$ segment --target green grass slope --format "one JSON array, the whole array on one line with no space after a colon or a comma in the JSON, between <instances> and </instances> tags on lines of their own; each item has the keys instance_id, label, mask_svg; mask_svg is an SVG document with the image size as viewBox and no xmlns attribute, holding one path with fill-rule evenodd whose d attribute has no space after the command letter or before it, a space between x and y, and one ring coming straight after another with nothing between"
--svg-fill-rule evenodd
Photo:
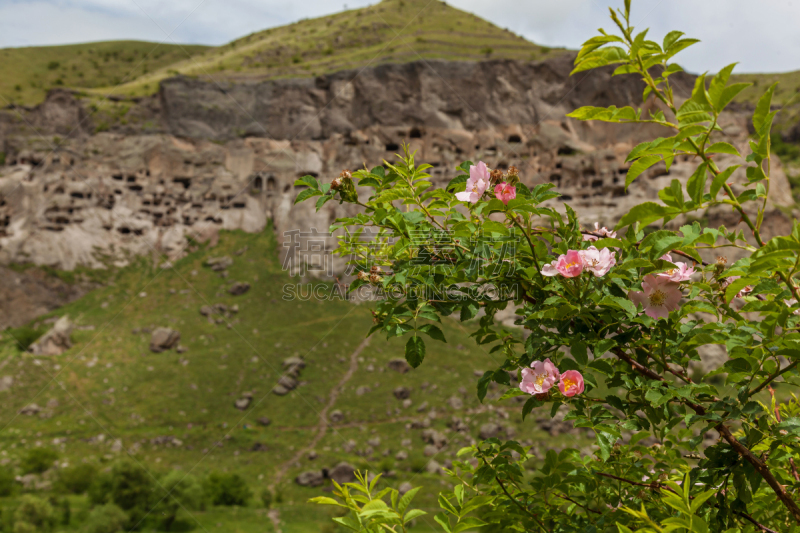
<instances>
[{"instance_id":1,"label":"green grass slope","mask_svg":"<svg viewBox=\"0 0 800 533\"><path fill-rule=\"evenodd\" d=\"M421 503L435 512L435 495L445 478L423 472L427 461L420 429L408 429L408 424L430 418L431 427L446 434L451 441L435 459L441 463L478 434L481 425L491 420L516 428L516 439L543 442L549 447L577 444L569 434L553 438L535 428L536 412L523 425L517 402L480 405L475 396L475 372L500 363L469 339L459 323L447 319L442 327L449 344L429 341L427 358L420 368L403 375L387 368L388 360L403 356L403 338L389 341L377 336L355 356L372 322L368 304L310 299L283 300L283 285L294 282L281 270L271 229L261 234L223 233L218 245L211 249L200 248L176 263L175 269L160 269L144 258L108 277L108 284L49 316L69 315L80 327L72 335L74 346L59 357L35 357L19 350L15 340L24 329L3 331L0 341L0 376L12 376L13 386L0 394L0 454L6 467L20 475L20 462L32 447L44 446L58 451L61 463L91 462L102 468L129 454L157 476L177 468L201 478L214 470L242 474L256 495L269 485L277 485L284 497L278 508L284 533L316 531L331 518L326 511L303 503L322 489L298 487L292 480L299 472L333 466L342 461L373 471L395 471L394 486L405 480L428 487ZM181 518L187 526L227 531L271 531L271 521L255 497L245 509L214 507ZM296 354L308 362L300 377L302 385L284 397L270 393L281 375L281 361ZM152 353L148 347L150 335L140 330L163 326L179 329L186 352ZM212 324L198 312L201 306L216 303L239 306L229 323ZM204 265L207 258L225 254L235 259L226 279ZM320 436L320 413L341 410L345 417ZM66 531L77 530L88 503L85 497L72 497L76 517ZM397 386L410 387L412 405L405 409L392 393ZM249 282L252 287L245 295L233 296L225 291L233 281ZM248 410L238 411L233 403L247 391L254 397ZM455 416L469 427L465 435L449 430ZM403 439L412 439L407 459L396 460ZM18 414L32 402L45 409L38 415ZM18 495L0 499L0 506L12 508ZM169 436L181 442L160 445L156 439ZM463 409L451 406L454 395L464 401ZM256 420L267 416L273 422L264 428ZM44 316L27 327L40 330ZM420 520L418 531L430 530L430 524ZM366 440L378 438L378 443L366 450ZM313 449L319 456L309 461L307 452ZM348 444L351 439L359 443L353 450Z\"/></svg>"},{"instance_id":2,"label":"green grass slope","mask_svg":"<svg viewBox=\"0 0 800 533\"><path fill-rule=\"evenodd\" d=\"M360 68L390 62L401 62L433 58L473 61L489 58L540 59L563 51L541 47L474 15L454 8L438 0L384 0L376 5L257 32L133 81L118 89L120 94L135 95L151 91L158 81L176 70L182 74L219 79L239 79L313 76L345 69Z\"/></svg>"},{"instance_id":3,"label":"green grass slope","mask_svg":"<svg viewBox=\"0 0 800 533\"><path fill-rule=\"evenodd\" d=\"M154 94L161 79L179 74L224 80L306 77L347 69L432 58L473 61L489 58L540 59L564 52L539 46L496 26L485 20L436 0L385 0L372 6L299 22L258 32L217 47L174 45L140 42L107 42L61 46L0 49L0 64L5 75L0 81L0 102L31 105L41 102L49 88L62 86L86 91L95 96L113 95L130 97Z\"/></svg>"},{"instance_id":4,"label":"green grass slope","mask_svg":"<svg viewBox=\"0 0 800 533\"><path fill-rule=\"evenodd\" d=\"M35 105L43 100L48 90L55 87L89 88L111 87L134 80L138 77L163 68L178 61L205 51L210 47L195 45L176 45L134 41L113 41L59 46L8 48L0 50L0 71L4 72L0 80L0 104L5 105L12 103L26 105Z\"/></svg>"}]
</instances>

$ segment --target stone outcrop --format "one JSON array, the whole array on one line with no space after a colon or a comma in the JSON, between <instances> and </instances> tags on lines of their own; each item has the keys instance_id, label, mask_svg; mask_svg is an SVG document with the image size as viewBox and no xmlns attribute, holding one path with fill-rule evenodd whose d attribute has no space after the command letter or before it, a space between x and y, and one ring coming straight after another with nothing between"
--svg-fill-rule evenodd
<instances>
[{"instance_id":1,"label":"stone outcrop","mask_svg":"<svg viewBox=\"0 0 800 533\"><path fill-rule=\"evenodd\" d=\"M158 353L169 350L177 346L180 340L180 333L174 329L161 327L156 329L151 333L150 350L155 353Z\"/></svg>"},{"instance_id":2,"label":"stone outcrop","mask_svg":"<svg viewBox=\"0 0 800 533\"><path fill-rule=\"evenodd\" d=\"M570 77L571 56L538 62L495 60L476 63L433 61L388 65L306 79L218 84L199 79L175 78L164 80L157 96L134 103L128 115L137 118L98 134L82 103L63 91L56 91L38 108L0 111L0 140L8 157L0 172L0 263L25 262L71 269L78 265L125 264L130 254L163 253L173 260L182 256L189 245L188 236L200 241L213 240L219 229L261 230L272 220L279 239L291 245L281 247L283 264L297 272L324 276L344 270L344 259L327 257L318 265L319 255L301 253L310 239L335 247L335 238L324 233L335 218L353 213L352 207L331 202L317 213L311 204L292 205L301 188L293 185L296 178L308 174L327 180L344 168L356 169L392 158L404 141L417 153L416 160L430 163L433 182L441 186L457 175L456 166L465 160L483 160L492 168L518 167L527 186L551 181L564 196L548 203L559 210L567 201L587 223L612 224L638 202L657 199L656 191L674 179L685 182L696 165L691 160L677 160L668 172L663 165L654 166L625 191L626 153L641 140L666 134L656 126L580 123L564 116L579 105L640 105L642 84L633 76L611 77L611 70L599 70ZM720 137L741 148L747 144L747 117L733 112L722 117ZM770 194L776 204L791 202L788 183L778 164L774 164ZM790 218L774 209L765 228L776 233L790 226ZM709 212L709 223L738 224L727 211ZM693 83L690 75L672 76L679 94L685 95ZM63 135L56 144L43 141L43 135Z\"/></svg>"},{"instance_id":3,"label":"stone outcrop","mask_svg":"<svg viewBox=\"0 0 800 533\"><path fill-rule=\"evenodd\" d=\"M18 327L27 323L36 317L59 308L64 305L79 298L92 288L92 284L84 282L67 283L55 276L49 275L41 268L28 268L21 272L0 265L0 301L4 303L0 308L0 331L10 327Z\"/></svg>"},{"instance_id":4,"label":"stone outcrop","mask_svg":"<svg viewBox=\"0 0 800 533\"><path fill-rule=\"evenodd\" d=\"M29 352L35 355L47 356L60 355L72 346L72 342L70 337L74 326L69 317L65 315L57 320L51 329L29 347Z\"/></svg>"}]
</instances>

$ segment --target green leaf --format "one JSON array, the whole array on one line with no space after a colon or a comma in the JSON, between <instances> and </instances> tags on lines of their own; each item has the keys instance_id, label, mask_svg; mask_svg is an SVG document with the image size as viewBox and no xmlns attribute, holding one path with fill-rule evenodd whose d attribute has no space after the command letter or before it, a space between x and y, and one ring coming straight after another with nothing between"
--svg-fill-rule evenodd
<instances>
[{"instance_id":1,"label":"green leaf","mask_svg":"<svg viewBox=\"0 0 800 533\"><path fill-rule=\"evenodd\" d=\"M662 50L666 51L685 34L679 31L671 31L664 37L663 41Z\"/></svg>"},{"instance_id":2,"label":"green leaf","mask_svg":"<svg viewBox=\"0 0 800 533\"><path fill-rule=\"evenodd\" d=\"M307 186L313 189L319 189L319 185L317 180L314 176L306 175L294 181L294 186Z\"/></svg>"},{"instance_id":3,"label":"green leaf","mask_svg":"<svg viewBox=\"0 0 800 533\"><path fill-rule=\"evenodd\" d=\"M715 109L720 110L719 106L722 96L722 94L729 80L731 74L737 63L733 63L723 68L712 80L708 90L711 102Z\"/></svg>"},{"instance_id":4,"label":"green leaf","mask_svg":"<svg viewBox=\"0 0 800 533\"><path fill-rule=\"evenodd\" d=\"M726 183L735 170L736 170L742 165L735 165L725 169L725 170L716 175L710 187L710 195L712 199L715 199L719 191L722 187L724 183Z\"/></svg>"},{"instance_id":5,"label":"green leaf","mask_svg":"<svg viewBox=\"0 0 800 533\"><path fill-rule=\"evenodd\" d=\"M481 527L488 524L487 523L477 518L473 517L468 517L460 520L453 528L453 533L459 533L464 531Z\"/></svg>"},{"instance_id":6,"label":"green leaf","mask_svg":"<svg viewBox=\"0 0 800 533\"><path fill-rule=\"evenodd\" d=\"M575 360L580 366L586 366L588 363L588 358L587 347L585 343L581 341L574 341L570 346L570 352L572 356Z\"/></svg>"},{"instance_id":7,"label":"green leaf","mask_svg":"<svg viewBox=\"0 0 800 533\"><path fill-rule=\"evenodd\" d=\"M754 285L758 283L761 279L756 277L744 277L739 279L735 280L729 285L727 287L725 291L725 298L726 302L730 303L737 294L744 288L749 285Z\"/></svg>"},{"instance_id":8,"label":"green leaf","mask_svg":"<svg viewBox=\"0 0 800 533\"><path fill-rule=\"evenodd\" d=\"M314 196L323 195L320 191L316 189L309 188L301 191L298 195L294 202L296 204Z\"/></svg>"},{"instance_id":9,"label":"green leaf","mask_svg":"<svg viewBox=\"0 0 800 533\"><path fill-rule=\"evenodd\" d=\"M434 325L430 324L425 324L417 329L425 333L435 340L438 340L442 342L447 342L445 338L443 333L440 328Z\"/></svg>"},{"instance_id":10,"label":"green leaf","mask_svg":"<svg viewBox=\"0 0 800 533\"><path fill-rule=\"evenodd\" d=\"M704 191L707 178L707 163L702 163L689 179L686 187L689 195L695 205L699 205L702 201Z\"/></svg>"},{"instance_id":11,"label":"green leaf","mask_svg":"<svg viewBox=\"0 0 800 533\"><path fill-rule=\"evenodd\" d=\"M533 408L537 406L542 405L542 402L538 401L534 396L531 396L526 402L523 407L522 412L522 416L523 422L527 415L531 412Z\"/></svg>"},{"instance_id":12,"label":"green leaf","mask_svg":"<svg viewBox=\"0 0 800 533\"><path fill-rule=\"evenodd\" d=\"M309 503L313 503L323 505L334 505L338 506L345 507L338 502L334 499L329 497L320 496L309 499Z\"/></svg>"},{"instance_id":13,"label":"green leaf","mask_svg":"<svg viewBox=\"0 0 800 533\"><path fill-rule=\"evenodd\" d=\"M414 336L410 338L406 346L405 355L407 361L413 368L417 368L421 364L424 359L426 350L424 342L421 337Z\"/></svg>"},{"instance_id":14,"label":"green leaf","mask_svg":"<svg viewBox=\"0 0 800 533\"><path fill-rule=\"evenodd\" d=\"M662 160L662 156L656 155L647 155L649 156L644 156L639 159L628 169L625 187L626 190L633 181L646 170Z\"/></svg>"},{"instance_id":15,"label":"green leaf","mask_svg":"<svg viewBox=\"0 0 800 533\"><path fill-rule=\"evenodd\" d=\"M743 90L751 86L751 83L736 83L724 88L718 102L715 105L717 110L721 111Z\"/></svg>"},{"instance_id":16,"label":"green leaf","mask_svg":"<svg viewBox=\"0 0 800 533\"><path fill-rule=\"evenodd\" d=\"M770 114L772 97L778 83L774 82L767 90L758 101L753 117L753 124L756 134L760 137L764 134L763 129L767 121L768 115Z\"/></svg>"},{"instance_id":17,"label":"green leaf","mask_svg":"<svg viewBox=\"0 0 800 533\"><path fill-rule=\"evenodd\" d=\"M740 153L735 147L730 144L726 142L717 142L706 148L705 151L707 153L719 153L730 154L735 155L741 157Z\"/></svg>"},{"instance_id":18,"label":"green leaf","mask_svg":"<svg viewBox=\"0 0 800 533\"><path fill-rule=\"evenodd\" d=\"M608 122L619 122L636 120L638 117L636 110L629 106L618 108L611 106L607 108L589 106L585 106L577 109L566 116L584 121L593 120Z\"/></svg>"},{"instance_id":19,"label":"green leaf","mask_svg":"<svg viewBox=\"0 0 800 533\"><path fill-rule=\"evenodd\" d=\"M403 495L398 505L397 509L400 514L403 514L414 497L419 491L422 487L415 487L410 490Z\"/></svg>"},{"instance_id":20,"label":"green leaf","mask_svg":"<svg viewBox=\"0 0 800 533\"><path fill-rule=\"evenodd\" d=\"M411 509L403 518L403 522L404 524L421 516L427 515L426 512L419 509Z\"/></svg>"},{"instance_id":21,"label":"green leaf","mask_svg":"<svg viewBox=\"0 0 800 533\"><path fill-rule=\"evenodd\" d=\"M638 222L645 226L670 214L677 213L675 210L653 202L645 202L635 206L629 212L624 215L618 223L615 229L618 230L624 227Z\"/></svg>"}]
</instances>

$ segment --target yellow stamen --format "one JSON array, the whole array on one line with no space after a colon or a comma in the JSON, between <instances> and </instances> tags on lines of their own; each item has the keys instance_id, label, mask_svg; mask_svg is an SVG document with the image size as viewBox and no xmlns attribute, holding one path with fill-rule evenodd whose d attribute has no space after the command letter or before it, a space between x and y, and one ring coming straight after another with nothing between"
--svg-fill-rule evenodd
<instances>
[{"instance_id":1,"label":"yellow stamen","mask_svg":"<svg viewBox=\"0 0 800 533\"><path fill-rule=\"evenodd\" d=\"M546 379L546 375L544 374L536 374L535 383L538 387L542 386L545 379Z\"/></svg>"},{"instance_id":2,"label":"yellow stamen","mask_svg":"<svg viewBox=\"0 0 800 533\"><path fill-rule=\"evenodd\" d=\"M562 381L564 385L564 390L569 390L574 387L577 386L577 382L574 381L567 378L562 378Z\"/></svg>"},{"instance_id":3,"label":"yellow stamen","mask_svg":"<svg viewBox=\"0 0 800 533\"><path fill-rule=\"evenodd\" d=\"M663 306L666 300L666 294L660 290L655 290L649 297L650 305L658 307L659 306Z\"/></svg>"}]
</instances>

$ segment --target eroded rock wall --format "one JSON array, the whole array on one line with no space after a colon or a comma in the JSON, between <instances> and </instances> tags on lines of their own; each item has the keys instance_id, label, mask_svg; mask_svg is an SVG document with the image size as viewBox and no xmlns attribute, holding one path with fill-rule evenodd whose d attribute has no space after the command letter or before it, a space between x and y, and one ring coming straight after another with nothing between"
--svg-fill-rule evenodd
<instances>
[{"instance_id":1,"label":"eroded rock wall","mask_svg":"<svg viewBox=\"0 0 800 533\"><path fill-rule=\"evenodd\" d=\"M348 208L331 201L317 214L311 203L293 206L296 178L308 173L329 180L345 168L371 167L393 157L407 141L420 160L433 164L433 178L440 186L456 176L455 167L465 159L482 160L495 169L517 166L526 185L553 181L564 196L551 202L557 207L568 201L588 223L612 224L639 202L657 199L657 191L674 179L687 180L696 163L679 159L669 171L656 165L625 191L626 155L635 143L669 133L654 127L578 123L564 116L579 105L639 104L642 87L633 77L611 77L609 71L594 71L569 78L570 57L535 63L492 61L480 63L421 62L345 72L315 79L223 84L184 78L165 80L157 97L141 100L128 114L149 117L147 128L130 123L93 135L91 118L70 94L57 90L43 105L31 110L10 109L0 114L0 135L8 157L0 172L0 263L27 262L70 269L80 264L100 266L108 261L124 264L132 254L159 252L176 259L186 250L188 236L204 239L220 228L260 232L271 219L281 241L290 230L323 231ZM720 137L744 149L747 139L746 116L731 114L724 117ZM771 196L780 204L791 200L785 175L774 169ZM780 228L790 220L775 209L769 227ZM721 210L708 217L734 225ZM679 87L691 87L691 79L677 78Z\"/></svg>"}]
</instances>

